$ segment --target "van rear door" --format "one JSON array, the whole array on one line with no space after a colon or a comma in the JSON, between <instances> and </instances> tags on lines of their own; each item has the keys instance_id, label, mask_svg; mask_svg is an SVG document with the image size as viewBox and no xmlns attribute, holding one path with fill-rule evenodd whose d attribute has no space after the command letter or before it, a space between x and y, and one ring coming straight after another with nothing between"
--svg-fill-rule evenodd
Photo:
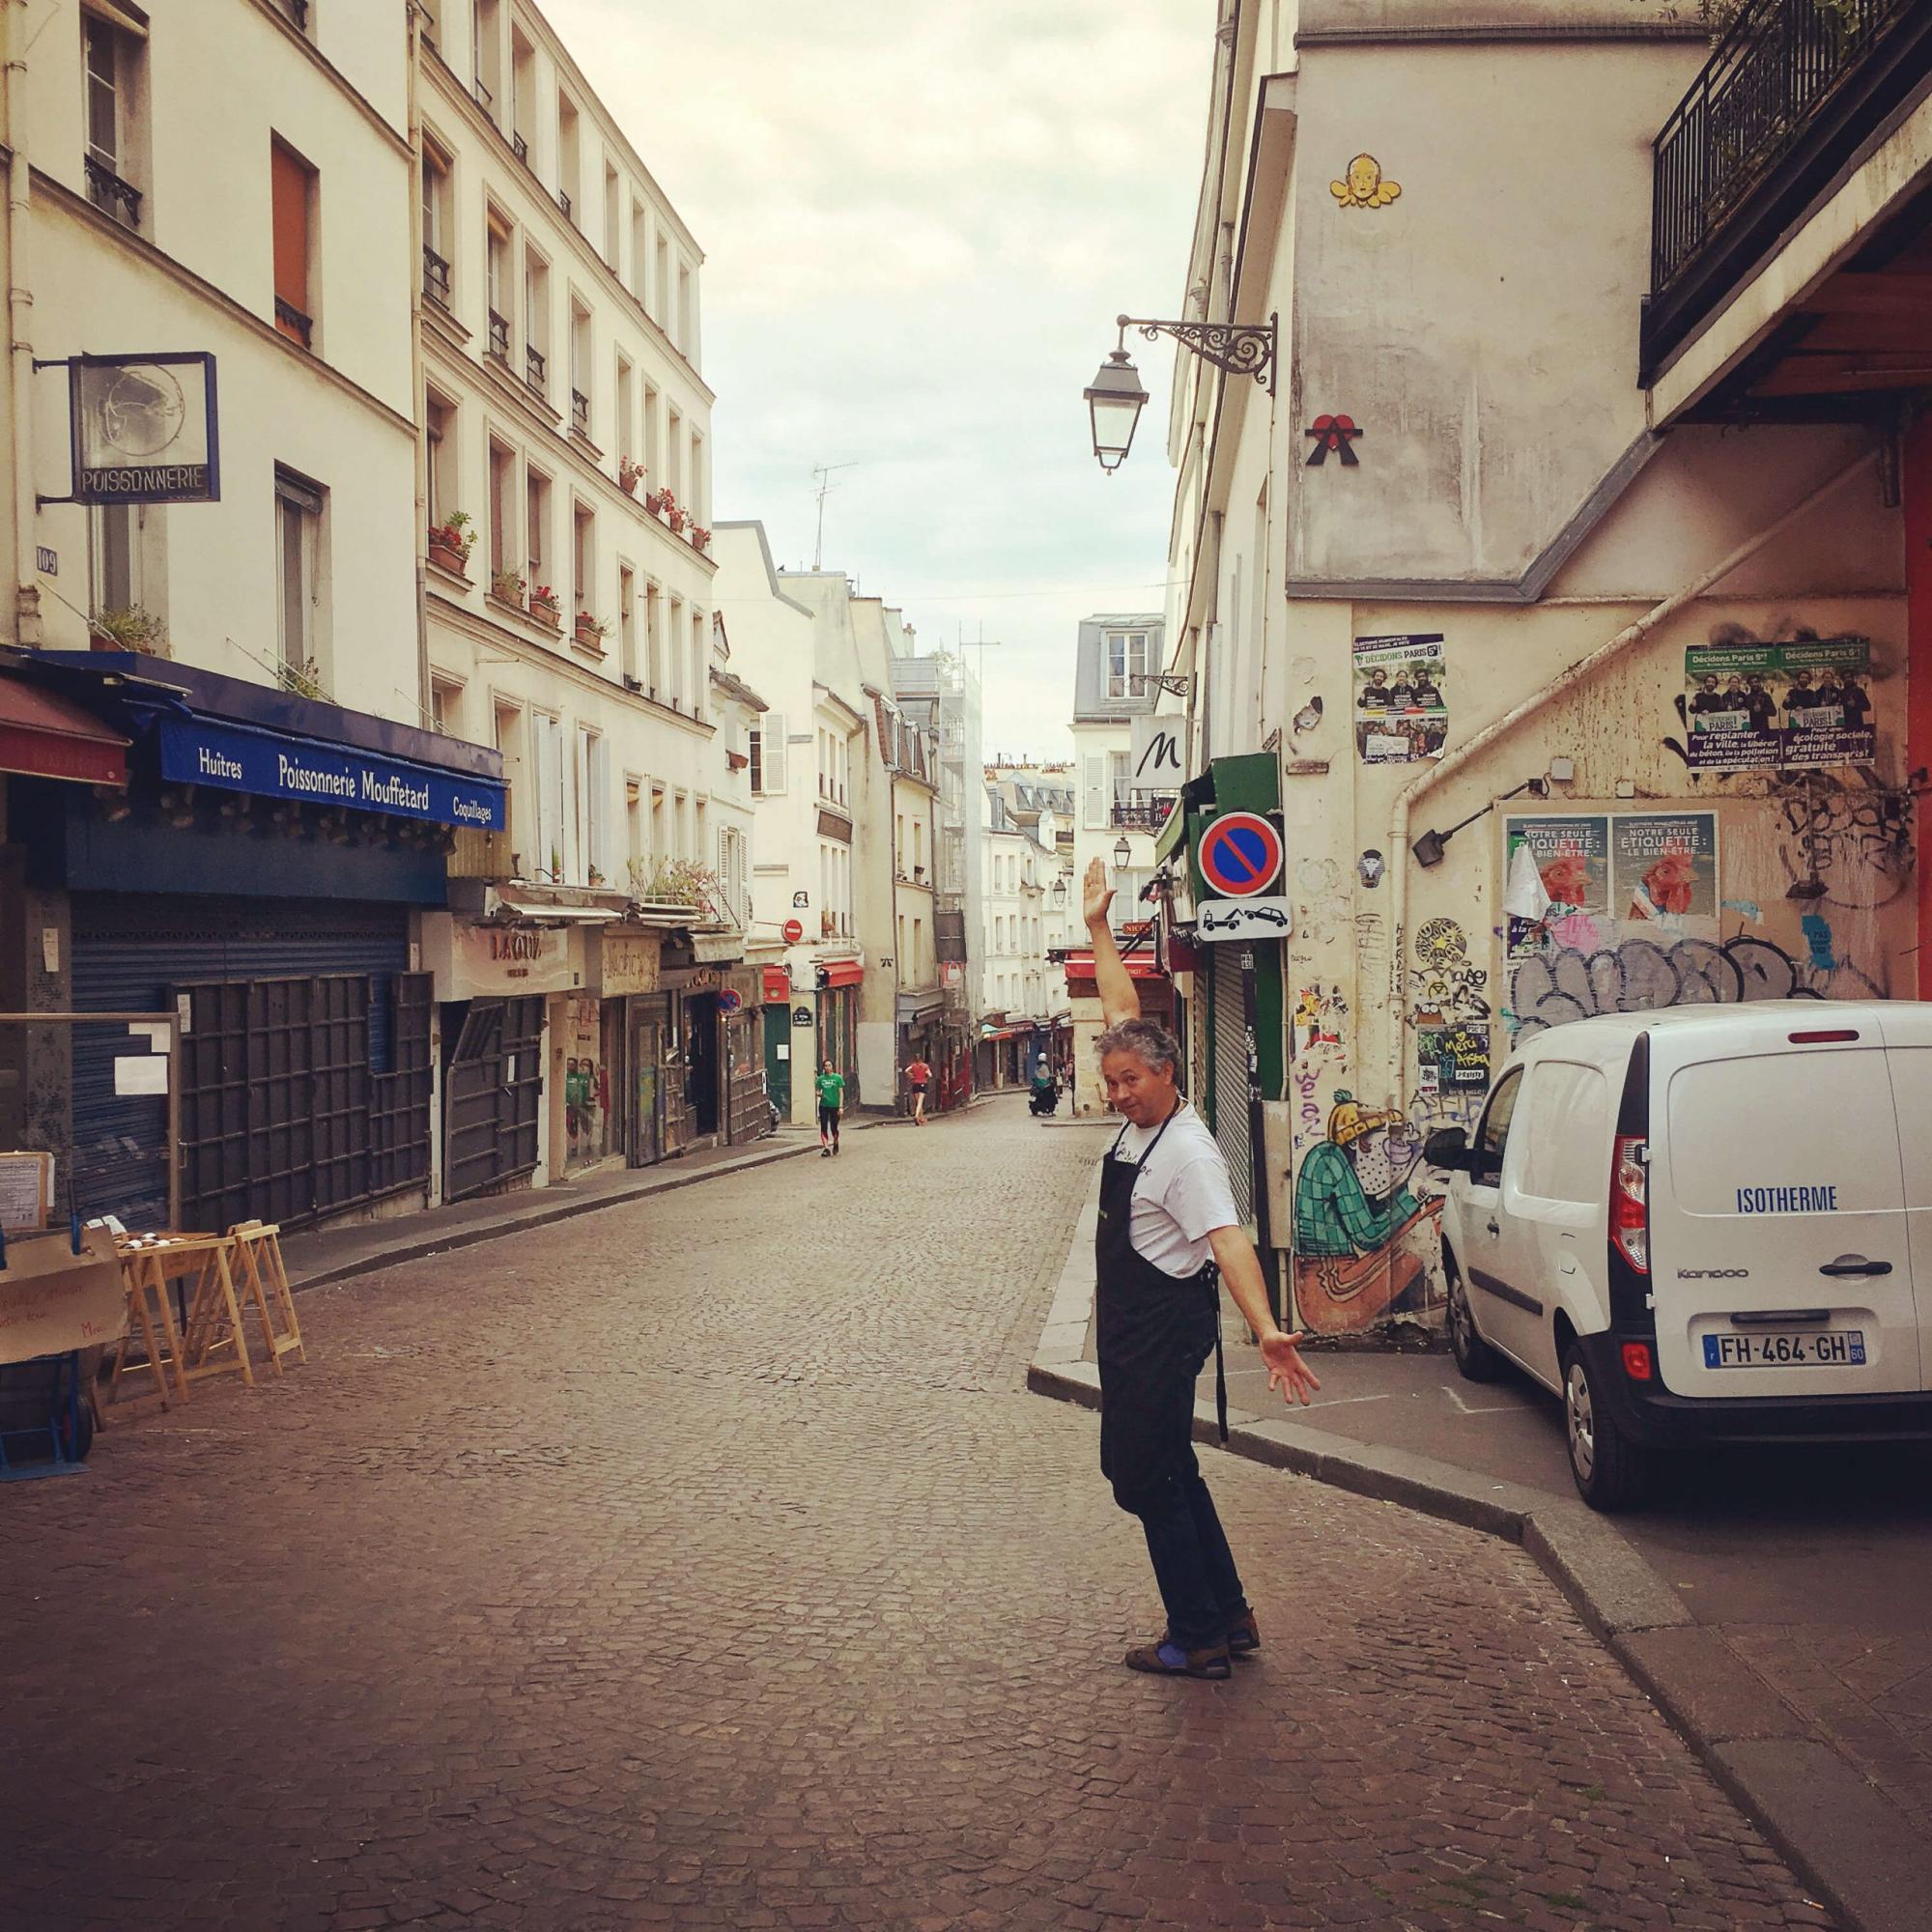
<instances>
[{"instance_id":1,"label":"van rear door","mask_svg":"<svg viewBox=\"0 0 1932 1932\"><path fill-rule=\"evenodd\" d=\"M1915 1392L1922 1382L1897 1116L1885 1040L1871 1008L1776 1003L1737 1009L1652 1032L1651 1268L1660 1376L1674 1394L1710 1398Z\"/></svg>"},{"instance_id":2,"label":"van rear door","mask_svg":"<svg viewBox=\"0 0 1932 1932\"><path fill-rule=\"evenodd\" d=\"M1880 1022L1887 1043L1893 1100L1899 1123L1905 1205L1914 1289L1919 1318L1921 1387L1932 1388L1932 1005L1918 1002L1889 1005L1881 1010Z\"/></svg>"}]
</instances>

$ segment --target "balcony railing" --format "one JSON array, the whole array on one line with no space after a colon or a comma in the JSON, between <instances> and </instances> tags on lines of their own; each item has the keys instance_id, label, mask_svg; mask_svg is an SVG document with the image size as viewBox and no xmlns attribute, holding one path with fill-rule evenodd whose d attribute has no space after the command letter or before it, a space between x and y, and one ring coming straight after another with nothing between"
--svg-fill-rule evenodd
<instances>
[{"instance_id":1,"label":"balcony railing","mask_svg":"<svg viewBox=\"0 0 1932 1932\"><path fill-rule=\"evenodd\" d=\"M1108 827L1157 834L1166 823L1174 804L1172 796L1131 796L1115 799L1109 809Z\"/></svg>"},{"instance_id":2,"label":"balcony railing","mask_svg":"<svg viewBox=\"0 0 1932 1932\"><path fill-rule=\"evenodd\" d=\"M1916 0L1748 0L1654 142L1651 291L1645 325L1646 370L1716 306L1921 75L1928 11Z\"/></svg>"},{"instance_id":3,"label":"balcony railing","mask_svg":"<svg viewBox=\"0 0 1932 1932\"><path fill-rule=\"evenodd\" d=\"M312 346L312 319L278 295L274 299L274 312L277 328L298 340L306 348Z\"/></svg>"},{"instance_id":4,"label":"balcony railing","mask_svg":"<svg viewBox=\"0 0 1932 1932\"><path fill-rule=\"evenodd\" d=\"M283 0L284 5L294 23L298 29L305 33L308 26L308 0Z\"/></svg>"},{"instance_id":5,"label":"balcony railing","mask_svg":"<svg viewBox=\"0 0 1932 1932\"><path fill-rule=\"evenodd\" d=\"M511 138L514 153L518 160L527 165L528 159L527 142L522 133L513 131Z\"/></svg>"},{"instance_id":6,"label":"balcony railing","mask_svg":"<svg viewBox=\"0 0 1932 1932\"><path fill-rule=\"evenodd\" d=\"M493 309L488 315L488 352L505 360L509 359L510 334L508 319Z\"/></svg>"},{"instance_id":7,"label":"balcony railing","mask_svg":"<svg viewBox=\"0 0 1932 1932\"><path fill-rule=\"evenodd\" d=\"M451 305L451 277L450 263L426 244L423 249L424 275L423 288L425 297L446 309Z\"/></svg>"},{"instance_id":8,"label":"balcony railing","mask_svg":"<svg viewBox=\"0 0 1932 1932\"><path fill-rule=\"evenodd\" d=\"M590 413L590 399L585 393L573 387L571 395L572 428L587 437L589 429Z\"/></svg>"},{"instance_id":9,"label":"balcony railing","mask_svg":"<svg viewBox=\"0 0 1932 1932\"><path fill-rule=\"evenodd\" d=\"M547 392L547 361L543 353L534 345L526 345L526 378L527 385L540 392Z\"/></svg>"},{"instance_id":10,"label":"balcony railing","mask_svg":"<svg viewBox=\"0 0 1932 1932\"><path fill-rule=\"evenodd\" d=\"M89 153L83 156L84 170L90 199L94 205L132 227L138 227L142 194Z\"/></svg>"},{"instance_id":11,"label":"balcony railing","mask_svg":"<svg viewBox=\"0 0 1932 1932\"><path fill-rule=\"evenodd\" d=\"M566 190L560 187L556 191L556 198L560 209L566 219L574 219L572 198Z\"/></svg>"}]
</instances>

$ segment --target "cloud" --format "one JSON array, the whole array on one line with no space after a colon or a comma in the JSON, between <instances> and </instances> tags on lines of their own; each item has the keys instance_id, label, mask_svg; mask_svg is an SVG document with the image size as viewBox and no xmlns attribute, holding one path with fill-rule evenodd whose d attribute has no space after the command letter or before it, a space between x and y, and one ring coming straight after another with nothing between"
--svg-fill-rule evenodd
<instances>
[{"instance_id":1,"label":"cloud","mask_svg":"<svg viewBox=\"0 0 1932 1932\"><path fill-rule=\"evenodd\" d=\"M763 519L781 560L810 562L816 522L812 466L848 461L825 505L825 559L904 609L928 645L985 630L989 747L1065 752L1076 621L1091 609L1160 609L1172 482L1161 444L1171 355L1147 345L1137 357L1151 396L1130 464L1111 480L1093 462L1081 391L1112 341L1115 313L1179 314L1198 185L1214 19L1214 0L974 0L970 6L717 0L703 9L658 0L549 0L549 16L707 253L702 285L705 375L718 393L714 424L716 515Z\"/></svg>"}]
</instances>

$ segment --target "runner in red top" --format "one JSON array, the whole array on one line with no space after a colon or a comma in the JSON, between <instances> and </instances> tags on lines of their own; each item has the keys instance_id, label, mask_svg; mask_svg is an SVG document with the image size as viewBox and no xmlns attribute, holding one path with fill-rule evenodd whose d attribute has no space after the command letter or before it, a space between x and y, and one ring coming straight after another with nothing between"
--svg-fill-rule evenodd
<instances>
[{"instance_id":1,"label":"runner in red top","mask_svg":"<svg viewBox=\"0 0 1932 1932\"><path fill-rule=\"evenodd\" d=\"M922 1058L918 1058L906 1066L905 1073L912 1101L912 1117L915 1125L924 1125L924 1110L926 1092L932 1076L930 1065Z\"/></svg>"}]
</instances>

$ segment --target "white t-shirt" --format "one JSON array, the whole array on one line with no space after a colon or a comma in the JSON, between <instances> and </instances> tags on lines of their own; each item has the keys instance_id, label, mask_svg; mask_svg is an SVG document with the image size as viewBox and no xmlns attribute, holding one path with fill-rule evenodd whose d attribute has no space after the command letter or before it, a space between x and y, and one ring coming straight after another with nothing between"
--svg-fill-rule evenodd
<instances>
[{"instance_id":1,"label":"white t-shirt","mask_svg":"<svg viewBox=\"0 0 1932 1932\"><path fill-rule=\"evenodd\" d=\"M1129 1226L1129 1244L1143 1258L1176 1278L1196 1274L1212 1259L1208 1236L1216 1229L1240 1225L1226 1161L1210 1131L1193 1107L1184 1101L1164 1129L1125 1125L1116 1151L1122 1158L1140 1162L1151 1145L1154 1152L1135 1181Z\"/></svg>"}]
</instances>

